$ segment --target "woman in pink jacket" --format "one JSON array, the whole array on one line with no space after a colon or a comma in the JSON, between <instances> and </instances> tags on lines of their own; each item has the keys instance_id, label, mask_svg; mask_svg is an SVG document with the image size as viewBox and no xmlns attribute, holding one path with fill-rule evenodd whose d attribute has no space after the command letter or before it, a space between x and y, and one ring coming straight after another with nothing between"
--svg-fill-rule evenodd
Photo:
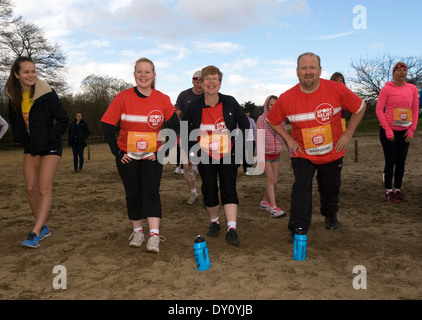
<instances>
[{"instance_id":1,"label":"woman in pink jacket","mask_svg":"<svg viewBox=\"0 0 422 320\"><path fill-rule=\"evenodd\" d=\"M282 144L283 140L268 124L266 118L269 111L277 100L277 96L271 95L266 100L264 106L264 113L257 119L257 156L259 165L264 171L267 182L267 187L263 199L260 203L261 209L268 211L271 217L283 217L287 214L277 206L275 198L275 186L276 188L279 173L280 163L280 153L283 147ZM286 125L283 121L282 125L286 128ZM291 151L288 147L290 156L291 156Z\"/></svg>"},{"instance_id":2,"label":"woman in pink jacket","mask_svg":"<svg viewBox=\"0 0 422 320\"><path fill-rule=\"evenodd\" d=\"M384 177L384 181L386 192L386 201L396 202L404 202L409 200L401 193L402 184L405 168L405 164L408 152L410 142L413 137L417 126L418 116L418 92L416 86L406 82L408 68L404 62L398 62L393 69L393 81L388 82L382 89L379 96L376 108L376 113L381 125L380 130L380 140L383 147L385 159ZM394 177L394 189L393 186L393 175Z\"/></svg>"}]
</instances>

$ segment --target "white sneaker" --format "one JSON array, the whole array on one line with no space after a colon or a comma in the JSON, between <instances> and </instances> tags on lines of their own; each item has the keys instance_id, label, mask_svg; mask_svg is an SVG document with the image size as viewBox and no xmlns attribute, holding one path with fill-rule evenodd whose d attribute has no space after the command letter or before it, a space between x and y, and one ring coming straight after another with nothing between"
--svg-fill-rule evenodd
<instances>
[{"instance_id":1,"label":"white sneaker","mask_svg":"<svg viewBox=\"0 0 422 320\"><path fill-rule=\"evenodd\" d=\"M191 205L197 202L199 197L199 195L195 192L196 193L191 193L190 197L187 202L187 204L190 204Z\"/></svg>"},{"instance_id":2,"label":"white sneaker","mask_svg":"<svg viewBox=\"0 0 422 320\"><path fill-rule=\"evenodd\" d=\"M133 232L129 238L130 241L129 246L133 247L137 247L137 248L141 247L141 246L145 240L145 237L143 232Z\"/></svg>"},{"instance_id":3,"label":"white sneaker","mask_svg":"<svg viewBox=\"0 0 422 320\"><path fill-rule=\"evenodd\" d=\"M151 237L150 237L147 244L147 251L151 253L159 253L159 245L160 241L165 243L166 239L164 236L159 235L155 235Z\"/></svg>"},{"instance_id":4,"label":"white sneaker","mask_svg":"<svg viewBox=\"0 0 422 320\"><path fill-rule=\"evenodd\" d=\"M270 216L273 218L283 217L286 216L286 213L278 207L276 206L273 208L270 207Z\"/></svg>"},{"instance_id":5,"label":"white sneaker","mask_svg":"<svg viewBox=\"0 0 422 320\"><path fill-rule=\"evenodd\" d=\"M181 168L177 167L174 172L176 174L180 174L180 169Z\"/></svg>"},{"instance_id":6,"label":"white sneaker","mask_svg":"<svg viewBox=\"0 0 422 320\"><path fill-rule=\"evenodd\" d=\"M180 169L180 174L183 175L184 175L184 169Z\"/></svg>"}]
</instances>

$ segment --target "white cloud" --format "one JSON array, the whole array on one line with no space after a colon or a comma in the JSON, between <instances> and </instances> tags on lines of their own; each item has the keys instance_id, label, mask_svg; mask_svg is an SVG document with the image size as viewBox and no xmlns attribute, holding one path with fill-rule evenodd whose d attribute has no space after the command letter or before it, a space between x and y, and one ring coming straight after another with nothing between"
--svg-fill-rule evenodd
<instances>
[{"instance_id":1,"label":"white cloud","mask_svg":"<svg viewBox=\"0 0 422 320\"><path fill-rule=\"evenodd\" d=\"M351 35L355 33L357 31L353 30L352 31L336 34L324 36L314 38L317 40L327 40L339 38Z\"/></svg>"},{"instance_id":2,"label":"white cloud","mask_svg":"<svg viewBox=\"0 0 422 320\"><path fill-rule=\"evenodd\" d=\"M222 66L222 68L226 71L238 70L242 70L255 67L258 63L259 62L259 58L257 57L253 58L247 58L235 61L236 62L230 63L224 63Z\"/></svg>"},{"instance_id":3,"label":"white cloud","mask_svg":"<svg viewBox=\"0 0 422 320\"><path fill-rule=\"evenodd\" d=\"M240 45L229 42L223 42L201 41L197 41L193 43L193 44L196 50L202 53L213 53L226 54L233 53L240 50Z\"/></svg>"},{"instance_id":4,"label":"white cloud","mask_svg":"<svg viewBox=\"0 0 422 320\"><path fill-rule=\"evenodd\" d=\"M89 41L85 41L78 44L80 45L77 45L77 48L108 48L112 46L111 42L106 40L87 40Z\"/></svg>"}]
</instances>

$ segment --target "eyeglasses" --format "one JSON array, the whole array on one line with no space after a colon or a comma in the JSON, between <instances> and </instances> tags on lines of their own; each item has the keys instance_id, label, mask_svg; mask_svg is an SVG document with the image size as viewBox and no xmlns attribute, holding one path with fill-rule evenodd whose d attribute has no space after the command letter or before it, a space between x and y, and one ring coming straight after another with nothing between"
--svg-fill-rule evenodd
<instances>
[{"instance_id":1,"label":"eyeglasses","mask_svg":"<svg viewBox=\"0 0 422 320\"><path fill-rule=\"evenodd\" d=\"M203 80L208 81L219 81L219 79L216 75L216 77L207 77Z\"/></svg>"}]
</instances>

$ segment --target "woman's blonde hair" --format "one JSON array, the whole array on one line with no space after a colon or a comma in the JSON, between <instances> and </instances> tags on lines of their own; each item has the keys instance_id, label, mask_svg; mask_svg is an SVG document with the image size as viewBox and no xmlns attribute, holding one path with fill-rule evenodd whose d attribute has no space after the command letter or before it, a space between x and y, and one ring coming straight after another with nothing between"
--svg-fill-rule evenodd
<instances>
[{"instance_id":1,"label":"woman's blonde hair","mask_svg":"<svg viewBox=\"0 0 422 320\"><path fill-rule=\"evenodd\" d=\"M138 59L135 64L135 72L136 70L136 65L139 63L145 62L151 64L154 74L155 74L155 66L153 62L150 59L143 57L139 59ZM155 78L154 81L152 83L151 88L154 89L155 89Z\"/></svg>"}]
</instances>

